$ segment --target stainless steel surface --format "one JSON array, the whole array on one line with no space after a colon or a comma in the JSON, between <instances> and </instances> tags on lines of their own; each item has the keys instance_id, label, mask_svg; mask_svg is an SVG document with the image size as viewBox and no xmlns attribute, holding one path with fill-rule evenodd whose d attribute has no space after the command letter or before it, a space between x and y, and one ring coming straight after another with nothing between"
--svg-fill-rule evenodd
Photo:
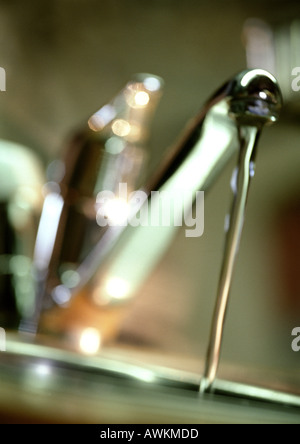
<instances>
[{"instance_id":1,"label":"stainless steel surface","mask_svg":"<svg viewBox=\"0 0 300 444\"><path fill-rule=\"evenodd\" d=\"M249 424L270 423L295 424L299 423L300 396L281 393L271 389L263 389L240 383L221 380L216 381L215 391L213 395L198 396L199 376L193 372L174 369L152 363L159 358L148 355L148 360L133 351L116 351L104 350L100 356L87 357L57 347L46 339L34 343L25 338L8 335L7 351L1 354L0 369L1 380L0 391L0 418L6 418L6 422L47 423L144 424L193 424L214 423Z\"/></svg>"},{"instance_id":2,"label":"stainless steel surface","mask_svg":"<svg viewBox=\"0 0 300 444\"><path fill-rule=\"evenodd\" d=\"M245 96L253 97L256 102L256 106L250 105L247 117L241 114L239 107L235 118L239 124L240 152L237 167L233 174L231 186L234 194L234 200L229 218L222 267L220 277L215 309L212 321L211 333L204 373L200 388L201 392L210 391L216 376L220 360L222 340L223 340L225 319L234 270L242 233L245 218L246 206L251 179L254 175L255 169L255 153L261 130L265 124L271 124L277 121L282 104L281 93L274 77L258 70L246 75L248 82L242 80L241 83L245 89ZM261 102L261 98L265 98L267 102ZM253 92L253 85L256 86Z\"/></svg>"}]
</instances>

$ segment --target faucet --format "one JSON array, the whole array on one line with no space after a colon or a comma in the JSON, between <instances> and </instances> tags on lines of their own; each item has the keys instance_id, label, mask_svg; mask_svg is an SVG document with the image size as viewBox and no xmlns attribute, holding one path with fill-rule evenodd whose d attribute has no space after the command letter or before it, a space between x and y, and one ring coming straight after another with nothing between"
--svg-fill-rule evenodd
<instances>
[{"instance_id":1,"label":"faucet","mask_svg":"<svg viewBox=\"0 0 300 444\"><path fill-rule=\"evenodd\" d=\"M183 202L183 206L178 205L175 209L180 215L189 208L184 208L184 197L187 192L194 194L199 190L207 190L240 146L248 143L248 139L256 144L263 126L277 120L281 105L281 96L275 78L265 71L259 70L242 71L228 82L213 95L196 118L189 124L156 173L152 175L143 188L148 198L147 205L153 197L153 190L174 192L178 201ZM175 225L162 229L147 223L147 226L132 227L128 226L110 226L105 235L80 265L77 270L79 277L79 284L74 290L74 294L93 280L93 286L97 294L94 299L101 303L101 299L107 304L108 297L102 283L106 281L109 267L109 274L131 282L125 298L135 293L140 285L156 264L171 243L177 227ZM136 254L141 244L148 253L145 255L140 255L136 264ZM109 302L119 302L111 296ZM118 239L117 249L113 247ZM179 219L177 213L173 220ZM248 127L253 129L247 132Z\"/></svg>"},{"instance_id":2,"label":"faucet","mask_svg":"<svg viewBox=\"0 0 300 444\"><path fill-rule=\"evenodd\" d=\"M97 190L97 197L104 190L114 192L107 197L120 202L120 183L126 183L131 192L137 183L136 170L141 168L141 150L136 148L142 139L129 139L128 113L132 112L144 128L145 114L140 116L141 111L145 111L147 95L140 95L141 102L136 103L136 93L141 92L153 97L156 106L160 95L162 83L159 78L149 75L138 82L138 89L131 83L125 87L121 95L126 102L125 111L117 112L120 96L89 119L89 130L77 136L69 148L65 163L56 164L54 171L57 176L50 183L42 214L35 252L38 288L36 298L36 311L34 316L23 320L19 329L35 333L39 331L42 312L57 307L64 307L84 289L96 306L110 306L126 304L136 293L139 287L169 246L178 227L182 214L188 214L194 201L203 211L203 200L195 200L198 191L207 191L233 155L239 150L239 167L236 176L236 197L229 229L215 317L209 355L201 391L208 391L215 377L220 351L226 309L238 242L241 232L250 176L254 173L254 155L262 128L277 121L281 106L281 95L275 78L266 71L256 69L241 72L228 81L211 97L197 116L192 120L160 166L144 183L140 190L142 194L133 193L135 204L127 214L129 222L147 205L149 221L157 206L157 195L152 192L171 193L180 204L175 206L174 224L168 227L156 227L150 223L133 226L129 223L108 223L100 228L95 222L95 196L87 195L86 190ZM108 149L112 157L105 158ZM186 201L187 194L193 197ZM191 230L187 230L187 235L192 235ZM103 218L108 221L109 215Z\"/></svg>"},{"instance_id":3,"label":"faucet","mask_svg":"<svg viewBox=\"0 0 300 444\"><path fill-rule=\"evenodd\" d=\"M98 193L104 190L116 193L119 183L127 183L129 192L134 190L137 182L142 177L147 158L147 154L144 146L149 136L149 127L156 107L160 99L163 87L163 80L157 76L141 73L134 76L114 98L91 116L83 127L73 135L69 141L62 159L54 160L47 169L48 182L45 186L45 197L35 244L33 263L36 283L36 306L34 315L23 319L20 327L21 331L35 331L40 313L43 309L63 304L68 296L68 287L72 288L76 283L76 269L91 251L94 244L101 240L105 231L105 227L101 228L97 222L97 211L95 207Z\"/></svg>"}]
</instances>

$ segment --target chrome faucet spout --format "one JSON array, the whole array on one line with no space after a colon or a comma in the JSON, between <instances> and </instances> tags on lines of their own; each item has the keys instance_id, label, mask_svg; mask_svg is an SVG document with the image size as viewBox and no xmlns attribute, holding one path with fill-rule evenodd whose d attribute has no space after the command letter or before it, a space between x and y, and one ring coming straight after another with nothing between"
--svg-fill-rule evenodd
<instances>
[{"instance_id":1,"label":"chrome faucet spout","mask_svg":"<svg viewBox=\"0 0 300 444\"><path fill-rule=\"evenodd\" d=\"M231 107L239 128L240 150L237 169L234 174L233 187L234 199L230 215L229 226L226 236L226 241L214 313L212 321L210 338L206 358L204 373L200 386L200 393L205 393L211 391L216 377L219 364L227 309L234 269L245 217L246 205L249 191L250 183L255 171L255 154L260 132L264 125L276 122L282 103L281 94L275 80L260 71L247 73L241 84L244 89L241 95L242 99L233 100Z\"/></svg>"}]
</instances>

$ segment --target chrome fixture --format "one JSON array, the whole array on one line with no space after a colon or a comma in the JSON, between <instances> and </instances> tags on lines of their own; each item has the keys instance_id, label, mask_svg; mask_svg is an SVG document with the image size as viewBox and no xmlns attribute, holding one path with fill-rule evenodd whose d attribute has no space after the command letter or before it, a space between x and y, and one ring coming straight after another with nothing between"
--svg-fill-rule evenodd
<instances>
[{"instance_id":1,"label":"chrome fixture","mask_svg":"<svg viewBox=\"0 0 300 444\"><path fill-rule=\"evenodd\" d=\"M207 191L227 163L238 149L242 150L249 145L254 149L263 126L277 120L281 105L281 97L275 78L264 70L249 70L239 74L224 85L206 104L203 109L187 128L178 142L170 151L159 171L150 178L143 188L151 201L151 190L176 192L177 199L183 203L186 192L193 196L199 190ZM106 233L91 253L82 263L77 271L80 278L75 293L86 285L95 303L101 304L125 302L133 296L170 245L176 232L176 226L158 228L150 225L132 228L114 227ZM112 278L124 283L124 293L121 298L107 290L107 284ZM175 214L174 221L188 209L183 206L175 208L179 214ZM123 236L112 251L108 252L107 246L114 245L122 232ZM141 245L147 253L137 255L136 251L141 251Z\"/></svg>"},{"instance_id":2,"label":"chrome fixture","mask_svg":"<svg viewBox=\"0 0 300 444\"><path fill-rule=\"evenodd\" d=\"M97 222L97 194L103 190L117 194L119 183L126 183L129 192L134 190L142 176L145 166L147 153L144 147L149 135L149 128L152 116L161 96L163 81L159 77L146 74L138 74L119 92L113 100L101 108L88 119L87 125L73 136L68 146L63 160L54 161L48 169L48 182L46 186L46 193L34 253L34 266L37 283L36 308L35 315L21 323L21 330L35 331L40 313L43 309L67 303L73 287L78 284L76 270L89 254L95 244L101 240L105 231Z\"/></svg>"},{"instance_id":3,"label":"chrome fixture","mask_svg":"<svg viewBox=\"0 0 300 444\"><path fill-rule=\"evenodd\" d=\"M89 130L79 135L68 149L67 162L56 164L54 171L59 176L48 185L50 192L46 197L35 249L35 263L39 284L34 317L22 320L21 331L43 331L42 315L56 307L63 307L66 311L71 300L82 291L97 306L125 305L136 293L139 287L171 243L177 227L138 226L132 227L125 224L117 224L100 228L96 222L95 200L100 191L109 190L117 194L120 184L126 182L131 192L138 183L136 171L140 171L143 136L149 121L149 104L156 106L161 93L162 80L152 75L144 75L137 81L130 82L114 101L103 107L89 119ZM189 125L162 164L159 170L148 179L141 188L148 197L146 202L142 201L134 207L134 216L152 201L152 191L167 191L176 193L176 199L183 203L185 193L195 196L196 191L206 191L238 148L240 152L239 167L236 174L236 204L233 208L224 261L216 312L207 366L204 379L206 388L210 387L215 375L219 358L225 313L238 243L241 233L249 181L254 172L254 155L259 136L263 126L276 122L281 106L281 96L275 78L266 71L256 69L241 72L219 89L206 104L200 113ZM190 208L184 204L176 207L175 221ZM140 130L131 132L131 119ZM148 254L138 254L142 247ZM110 151L108 159L102 154Z\"/></svg>"},{"instance_id":4,"label":"chrome fixture","mask_svg":"<svg viewBox=\"0 0 300 444\"><path fill-rule=\"evenodd\" d=\"M242 93L244 100L248 96L247 113L243 115L243 108L238 98L236 112L233 102L233 113L239 125L240 145L240 150L237 169L233 172L232 187L234 199L230 215L222 268L220 278L214 316L211 329L211 334L204 374L200 390L205 391L211 390L215 379L219 362L226 313L233 274L245 217L245 212L250 183L255 171L255 156L258 139L264 125L269 125L277 121L282 103L281 93L274 78L270 75L267 80L259 75L264 76L263 71L256 70L256 79L251 72L249 82L240 82L245 89Z\"/></svg>"},{"instance_id":5,"label":"chrome fixture","mask_svg":"<svg viewBox=\"0 0 300 444\"><path fill-rule=\"evenodd\" d=\"M267 401L275 406L270 417L277 421L279 409L285 404L292 407L285 417L287 421L296 421L300 402L300 396L228 381L215 380L220 356L226 310L237 252L242 229L250 181L254 174L256 146L263 128L277 121L281 107L281 95L275 78L263 69L242 71L217 91L183 133L157 172L145 180L143 169L145 158L144 146L151 117L162 92L162 80L153 75L142 75L127 84L111 103L103 107L88 120L88 127L76 137L68 148L65 162L59 160L50 166L48 183L36 242L34 259L37 287L34 315L25 313L20 328L21 332L43 333L43 315L56 309L67 312L69 304L84 290L84 296L92 300L94 308L124 305L136 294L139 287L171 243L177 227L128 226L124 224L100 226L97 220L97 195L104 190L110 191L119 199L120 183L128 183L129 192L138 187L148 196L147 202L141 201L128 216L133 217L153 199L152 191L176 191L179 201L186 191L193 195L200 190L206 191L235 153L238 153L238 165L234 173L232 183L234 197L227 237L208 354L203 377L198 374L172 370L153 365L139 365L121 361L124 357L108 359L102 356L87 357L77 353L53 346L51 334L47 337L42 335L7 337L7 351L3 356L0 373L9 385L12 373L21 391L38 376L41 385L61 390L65 375L71 379L78 374L84 383L92 376L101 381L118 381L118 387L129 388L137 384L147 391L152 385L162 393L171 388L181 395L193 394L185 399L198 409L203 405L202 400L215 406L226 394L226 400L246 399L252 402ZM111 277L128 284L121 293L110 291L106 284ZM177 206L178 216L191 208ZM195 397L200 388L201 398ZM25 366L20 371L19 361Z\"/></svg>"}]
</instances>

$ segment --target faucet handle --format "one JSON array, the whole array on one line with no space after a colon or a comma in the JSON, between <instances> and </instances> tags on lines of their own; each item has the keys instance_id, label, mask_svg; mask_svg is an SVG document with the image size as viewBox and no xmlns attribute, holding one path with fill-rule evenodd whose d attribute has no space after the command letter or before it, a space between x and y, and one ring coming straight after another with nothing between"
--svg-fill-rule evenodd
<instances>
[{"instance_id":1,"label":"faucet handle","mask_svg":"<svg viewBox=\"0 0 300 444\"><path fill-rule=\"evenodd\" d=\"M36 241L34 259L37 278L37 289L36 312L33 321L24 320L20 329L32 331L36 328L42 308L66 305L71 300L71 290L76 283L77 275L75 271L106 231L106 226L98 224L98 195L103 191L117 194L121 183L126 183L129 194L134 190L144 168L147 154L146 145L148 140L150 123L161 96L163 88L163 81L160 77L149 74L136 74L112 100L103 106L89 118L83 127L70 140L63 160L55 161L54 174L58 176L48 184Z\"/></svg>"},{"instance_id":2,"label":"faucet handle","mask_svg":"<svg viewBox=\"0 0 300 444\"><path fill-rule=\"evenodd\" d=\"M134 75L130 81L125 86L110 102L102 107L89 118L88 123L89 128L95 132L105 134L110 131L114 136L123 138L127 141L140 144L144 142L149 136L147 127L160 99L164 83L162 78L151 74L138 73Z\"/></svg>"},{"instance_id":3,"label":"faucet handle","mask_svg":"<svg viewBox=\"0 0 300 444\"><path fill-rule=\"evenodd\" d=\"M65 169L64 174L58 185L68 193L71 189L82 196L95 197L98 192L105 190L116 191L120 182L130 183L133 188L145 165L146 155L145 149L149 136L149 129L153 115L157 107L163 91L163 81L160 77L149 74L135 74L111 101L107 103L89 117L82 128L76 131L67 145L64 159Z\"/></svg>"}]
</instances>

